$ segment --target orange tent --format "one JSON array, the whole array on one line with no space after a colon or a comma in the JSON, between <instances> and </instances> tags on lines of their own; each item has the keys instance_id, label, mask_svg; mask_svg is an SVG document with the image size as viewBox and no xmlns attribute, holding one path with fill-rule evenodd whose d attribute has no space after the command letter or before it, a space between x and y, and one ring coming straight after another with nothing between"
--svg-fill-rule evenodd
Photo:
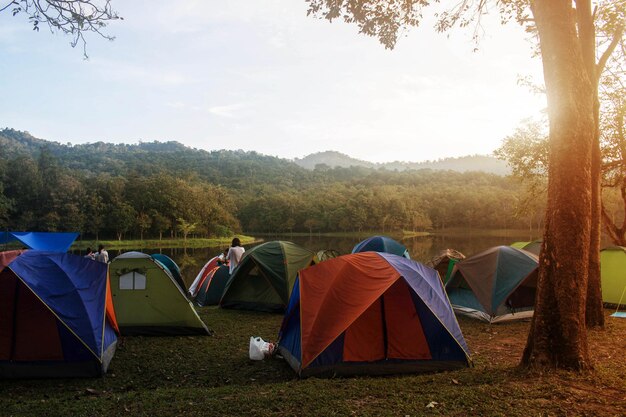
<instances>
[{"instance_id":1,"label":"orange tent","mask_svg":"<svg viewBox=\"0 0 626 417\"><path fill-rule=\"evenodd\" d=\"M298 374L302 376L321 374L387 374L449 369L469 366L469 351L436 271L411 260L391 254L366 252L338 257L300 271L279 336L279 350Z\"/></svg>"}]
</instances>

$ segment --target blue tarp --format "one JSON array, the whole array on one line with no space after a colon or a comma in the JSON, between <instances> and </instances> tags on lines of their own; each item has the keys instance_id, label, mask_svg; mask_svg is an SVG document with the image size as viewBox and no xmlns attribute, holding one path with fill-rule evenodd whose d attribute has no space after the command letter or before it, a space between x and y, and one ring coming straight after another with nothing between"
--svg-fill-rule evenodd
<instances>
[{"instance_id":1,"label":"blue tarp","mask_svg":"<svg viewBox=\"0 0 626 417\"><path fill-rule=\"evenodd\" d=\"M0 244L3 244L15 241L19 241L30 249L36 250L60 252L67 252L74 241L75 241L79 234L74 232L66 233L36 232L0 232Z\"/></svg>"}]
</instances>

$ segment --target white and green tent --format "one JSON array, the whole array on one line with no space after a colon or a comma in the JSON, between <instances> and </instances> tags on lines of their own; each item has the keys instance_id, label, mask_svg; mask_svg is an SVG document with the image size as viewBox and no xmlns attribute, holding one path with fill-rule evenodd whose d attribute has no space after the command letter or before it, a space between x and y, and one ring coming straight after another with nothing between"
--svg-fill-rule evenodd
<instances>
[{"instance_id":1,"label":"white and green tent","mask_svg":"<svg viewBox=\"0 0 626 417\"><path fill-rule=\"evenodd\" d=\"M129 252L118 256L110 263L110 278L113 302L119 327L122 335L189 335L198 334L209 335L209 331L196 312L192 304L187 298L184 289L180 287L173 275L165 264L149 255L138 252Z\"/></svg>"}]
</instances>

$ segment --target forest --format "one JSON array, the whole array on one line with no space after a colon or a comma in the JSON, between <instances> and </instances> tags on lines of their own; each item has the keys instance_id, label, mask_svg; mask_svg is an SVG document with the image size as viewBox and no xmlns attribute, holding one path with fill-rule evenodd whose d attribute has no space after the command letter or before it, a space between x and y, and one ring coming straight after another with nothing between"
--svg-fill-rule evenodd
<instances>
[{"instance_id":1,"label":"forest","mask_svg":"<svg viewBox=\"0 0 626 417\"><path fill-rule=\"evenodd\" d=\"M309 171L288 160L244 151L208 151L193 149L176 142L144 142L136 145L97 143L72 145L36 139L26 132L5 129L0 132L0 224L4 230L79 231L86 237L119 239L169 236L227 236L235 232L279 232L426 231L460 227L479 228L540 228L544 202L524 198L524 186L514 179L484 172L459 172L427 169L399 171L361 167L332 168L322 164Z\"/></svg>"}]
</instances>

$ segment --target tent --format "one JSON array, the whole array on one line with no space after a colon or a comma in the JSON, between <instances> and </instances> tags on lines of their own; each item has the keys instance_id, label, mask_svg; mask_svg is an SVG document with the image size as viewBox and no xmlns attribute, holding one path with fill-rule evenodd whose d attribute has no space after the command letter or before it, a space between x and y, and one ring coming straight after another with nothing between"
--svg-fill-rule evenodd
<instances>
[{"instance_id":1,"label":"tent","mask_svg":"<svg viewBox=\"0 0 626 417\"><path fill-rule=\"evenodd\" d=\"M114 354L117 341L117 325L108 286L107 265L71 254L39 251L26 251L12 260L0 273L0 378L94 377L105 373Z\"/></svg>"},{"instance_id":2,"label":"tent","mask_svg":"<svg viewBox=\"0 0 626 417\"><path fill-rule=\"evenodd\" d=\"M600 253L601 263L601 276L602 298L605 303L613 305L626 305L626 248L618 246L614 246L603 249Z\"/></svg>"},{"instance_id":3,"label":"tent","mask_svg":"<svg viewBox=\"0 0 626 417\"><path fill-rule=\"evenodd\" d=\"M149 255L138 252L128 252L114 258L110 264L111 285L114 305L121 331L123 335L191 335L195 334L208 335L209 331L198 315L185 294L185 290L179 286L169 269Z\"/></svg>"},{"instance_id":4,"label":"tent","mask_svg":"<svg viewBox=\"0 0 626 417\"><path fill-rule=\"evenodd\" d=\"M536 240L532 241L525 241L515 242L510 245L510 246L514 248L521 249L539 256L541 250L542 240Z\"/></svg>"},{"instance_id":5,"label":"tent","mask_svg":"<svg viewBox=\"0 0 626 417\"><path fill-rule=\"evenodd\" d=\"M221 265L212 269L199 284L194 301L196 305L201 306L217 305L219 302L223 294L227 283L230 277L228 265Z\"/></svg>"},{"instance_id":6,"label":"tent","mask_svg":"<svg viewBox=\"0 0 626 417\"><path fill-rule=\"evenodd\" d=\"M17 241L31 249L44 251L67 252L79 234L77 233L59 233L37 232L0 232L0 244L4 244Z\"/></svg>"},{"instance_id":7,"label":"tent","mask_svg":"<svg viewBox=\"0 0 626 417\"><path fill-rule=\"evenodd\" d=\"M215 256L208 261L203 267L198 274L191 285L188 290L188 294L189 294L191 298L195 297L197 293L199 284L204 280L211 271L219 265L218 260L219 262L219 257Z\"/></svg>"},{"instance_id":8,"label":"tent","mask_svg":"<svg viewBox=\"0 0 626 417\"><path fill-rule=\"evenodd\" d=\"M186 286L182 277L179 266L169 257L163 254L152 254L151 257L155 260L159 262L169 271L176 282L180 288L184 290Z\"/></svg>"},{"instance_id":9,"label":"tent","mask_svg":"<svg viewBox=\"0 0 626 417\"><path fill-rule=\"evenodd\" d=\"M221 308L245 309L272 312L283 312L288 302L298 271L313 264L314 253L291 242L285 241L270 241L255 247L245 253L240 263L231 276L220 302Z\"/></svg>"},{"instance_id":10,"label":"tent","mask_svg":"<svg viewBox=\"0 0 626 417\"><path fill-rule=\"evenodd\" d=\"M446 286L446 290L455 312L477 318L491 323L515 319L519 319L531 317L533 313L538 270L538 260L536 256L528 252L508 246L497 246L459 262L455 265L450 279Z\"/></svg>"},{"instance_id":11,"label":"tent","mask_svg":"<svg viewBox=\"0 0 626 417\"><path fill-rule=\"evenodd\" d=\"M453 249L446 249L441 251L428 262L427 261L426 266L430 267L438 271L440 277L445 285L449 279L454 266L458 261L465 259L465 255Z\"/></svg>"},{"instance_id":12,"label":"tent","mask_svg":"<svg viewBox=\"0 0 626 417\"><path fill-rule=\"evenodd\" d=\"M328 249L324 250L319 250L315 255L315 262L317 263L321 262L340 256L340 254L337 250L333 249Z\"/></svg>"},{"instance_id":13,"label":"tent","mask_svg":"<svg viewBox=\"0 0 626 417\"><path fill-rule=\"evenodd\" d=\"M385 236L374 236L360 242L353 248L352 253L357 253L369 251L390 253L410 259L409 253L405 246L396 241L395 240Z\"/></svg>"},{"instance_id":14,"label":"tent","mask_svg":"<svg viewBox=\"0 0 626 417\"><path fill-rule=\"evenodd\" d=\"M468 367L470 363L468 348L436 271L414 261L391 254L368 252L338 257L300 271L279 334L279 351L299 376L319 375L324 376L365 374L369 375L428 372Z\"/></svg>"}]
</instances>

